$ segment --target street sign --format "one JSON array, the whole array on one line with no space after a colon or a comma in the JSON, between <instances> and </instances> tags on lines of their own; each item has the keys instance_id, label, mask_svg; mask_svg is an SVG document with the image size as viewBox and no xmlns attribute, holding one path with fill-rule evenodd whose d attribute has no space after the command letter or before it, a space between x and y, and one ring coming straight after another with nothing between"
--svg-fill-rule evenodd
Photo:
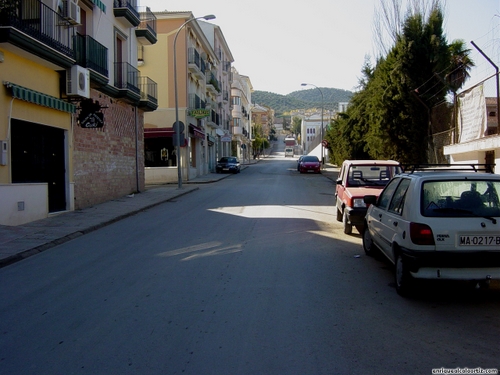
<instances>
[{"instance_id":1,"label":"street sign","mask_svg":"<svg viewBox=\"0 0 500 375\"><path fill-rule=\"evenodd\" d=\"M185 126L183 122L181 121L178 122L179 126L179 132L182 134L184 132L185 128ZM174 122L173 127L175 133L177 133L178 129L177 131L178 126L177 128L177 122Z\"/></svg>"},{"instance_id":2,"label":"street sign","mask_svg":"<svg viewBox=\"0 0 500 375\"><path fill-rule=\"evenodd\" d=\"M185 133L184 135L185 126L183 122L179 121L178 123L174 121L173 127L174 131L173 140L173 145L176 146L184 147L185 145ZM177 141L178 139L178 130L179 132L180 143L179 145Z\"/></svg>"}]
</instances>

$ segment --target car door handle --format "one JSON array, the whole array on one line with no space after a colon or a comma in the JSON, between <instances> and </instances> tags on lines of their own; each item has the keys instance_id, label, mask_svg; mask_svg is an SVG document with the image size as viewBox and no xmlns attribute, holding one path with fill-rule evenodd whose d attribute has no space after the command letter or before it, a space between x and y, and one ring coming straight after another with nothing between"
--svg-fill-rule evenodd
<instances>
[{"instance_id":1,"label":"car door handle","mask_svg":"<svg viewBox=\"0 0 500 375\"><path fill-rule=\"evenodd\" d=\"M398 222L394 221L393 224L396 228L398 226Z\"/></svg>"}]
</instances>

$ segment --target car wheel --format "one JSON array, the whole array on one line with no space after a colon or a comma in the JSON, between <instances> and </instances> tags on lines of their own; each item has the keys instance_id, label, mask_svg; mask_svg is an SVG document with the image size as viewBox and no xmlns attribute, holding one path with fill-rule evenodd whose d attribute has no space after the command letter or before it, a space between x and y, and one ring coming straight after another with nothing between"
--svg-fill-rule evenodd
<instances>
[{"instance_id":1,"label":"car wheel","mask_svg":"<svg viewBox=\"0 0 500 375\"><path fill-rule=\"evenodd\" d=\"M376 250L376 247L374 243L371 235L366 225L365 224L365 228L362 233L363 235L362 240L363 248L365 252L365 254L369 256L373 256Z\"/></svg>"},{"instance_id":2,"label":"car wheel","mask_svg":"<svg viewBox=\"0 0 500 375\"><path fill-rule=\"evenodd\" d=\"M348 221L347 214L346 210L344 210L342 219L343 223L344 231L345 234L351 234L352 232L352 223L351 225Z\"/></svg>"},{"instance_id":3,"label":"car wheel","mask_svg":"<svg viewBox=\"0 0 500 375\"><path fill-rule=\"evenodd\" d=\"M396 290L399 295L406 297L410 295L413 288L413 279L409 271L405 261L401 254L397 253L395 261L395 276Z\"/></svg>"}]
</instances>

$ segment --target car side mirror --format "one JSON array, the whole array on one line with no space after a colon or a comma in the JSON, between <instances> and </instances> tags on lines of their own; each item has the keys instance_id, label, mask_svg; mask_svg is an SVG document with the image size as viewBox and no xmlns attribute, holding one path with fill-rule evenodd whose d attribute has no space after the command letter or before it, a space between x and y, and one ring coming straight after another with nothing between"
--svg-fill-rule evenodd
<instances>
[{"instance_id":1,"label":"car side mirror","mask_svg":"<svg viewBox=\"0 0 500 375\"><path fill-rule=\"evenodd\" d=\"M365 204L375 204L377 201L377 196L373 195L367 195L363 197L363 200Z\"/></svg>"},{"instance_id":2,"label":"car side mirror","mask_svg":"<svg viewBox=\"0 0 500 375\"><path fill-rule=\"evenodd\" d=\"M342 183L342 179L337 179L336 182L337 185L341 185Z\"/></svg>"}]
</instances>

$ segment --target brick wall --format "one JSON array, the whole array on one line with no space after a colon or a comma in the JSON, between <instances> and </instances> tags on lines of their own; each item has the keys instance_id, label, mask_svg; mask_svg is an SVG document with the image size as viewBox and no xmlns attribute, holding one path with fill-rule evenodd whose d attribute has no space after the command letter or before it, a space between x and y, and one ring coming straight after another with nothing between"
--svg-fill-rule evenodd
<instances>
[{"instance_id":1,"label":"brick wall","mask_svg":"<svg viewBox=\"0 0 500 375\"><path fill-rule=\"evenodd\" d=\"M73 159L74 175L75 209L80 209L127 195L135 192L144 190L144 147L143 112L130 105L100 95L100 97L94 97L93 100L97 100L101 106L109 106L102 110L104 114L104 127L99 129L83 129L76 124L77 115L75 115L75 125L73 129ZM138 152L138 184L136 169L136 109L138 112L137 116Z\"/></svg>"}]
</instances>

